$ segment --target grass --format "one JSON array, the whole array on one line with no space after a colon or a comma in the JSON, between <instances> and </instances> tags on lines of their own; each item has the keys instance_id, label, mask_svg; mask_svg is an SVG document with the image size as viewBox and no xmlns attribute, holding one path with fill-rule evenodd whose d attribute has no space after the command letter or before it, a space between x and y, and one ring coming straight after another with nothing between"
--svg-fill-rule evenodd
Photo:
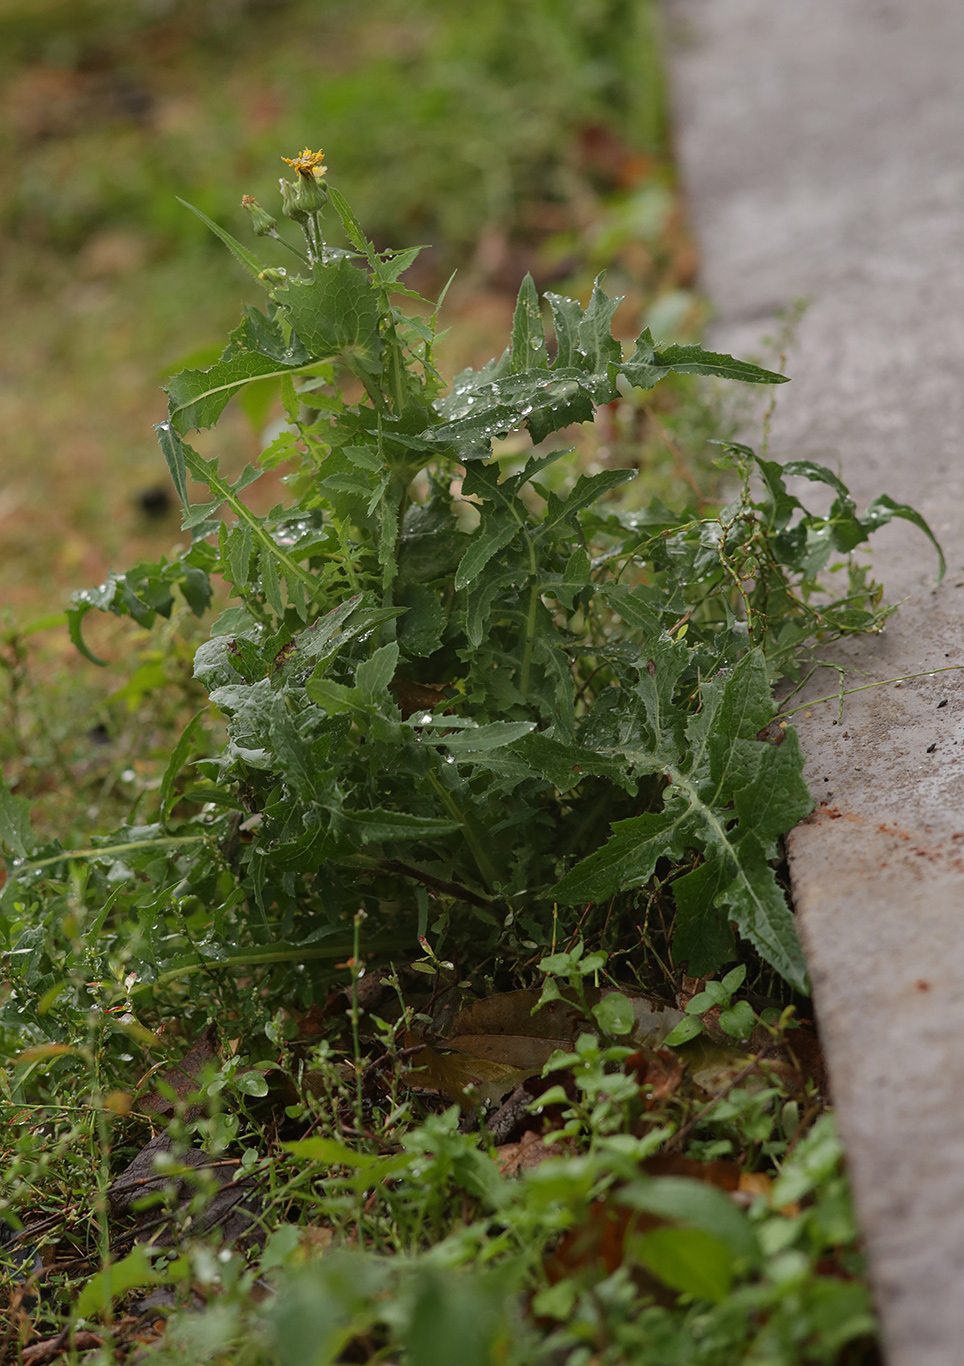
<instances>
[{"instance_id":1,"label":"grass","mask_svg":"<svg viewBox=\"0 0 964 1366\"><path fill-rule=\"evenodd\" d=\"M35 950L65 964L29 1005L60 1039L23 1052L22 999L0 986L0 1027L11 1061L1 1074L0 1212L8 1224L6 1361L25 1361L46 1340L46 1360L292 1362L518 1362L872 1363L877 1351L859 1244L815 1038L760 974L739 992L750 1014L733 1034L672 965L659 884L637 908L641 944L618 943L602 929L567 923L509 974L498 961L440 962L427 939L421 959L367 972L364 922L319 997L309 986L278 1002L263 968L216 975L194 996L128 981L122 954L107 985L88 986L96 926L87 917L83 862L69 864L38 924ZM149 493L163 483L150 425L165 413L158 385L208 330L212 344L235 320L246 285L175 197L189 199L243 237L242 211L223 214L239 183L269 202L264 166L320 140L334 164L359 168L343 188L382 241L437 241L418 286L431 295L457 260L470 262L451 290L444 372L483 361L504 341L520 276L586 297L594 273L607 267L609 292L626 292L626 331L648 316L661 337L691 336L703 313L691 286L695 264L668 160L650 8L633 2L417 4L172 4L160 11L37 2L7 5L0 27L7 80L0 146L0 219L8 241L1 286L0 415L10 456L0 491L0 662L3 772L41 833L75 849L154 804L173 740L205 699L190 679L195 633L186 613L148 634L113 620L94 623L89 637L110 668L77 665L58 618L65 594L139 558L156 558L179 540L173 513ZM649 497L710 499L717 489L703 449L725 420L714 400L682 381L642 406L626 399L579 438L583 467L638 463ZM222 423L217 449L229 471L256 454L271 411ZM664 1034L683 1017L704 1022L700 1038L667 1048ZM141 1155L155 1127L167 1135L159 1173ZM188 935L202 917L187 898L175 911ZM117 1179L140 1159L126 1195Z\"/></svg>"}]
</instances>

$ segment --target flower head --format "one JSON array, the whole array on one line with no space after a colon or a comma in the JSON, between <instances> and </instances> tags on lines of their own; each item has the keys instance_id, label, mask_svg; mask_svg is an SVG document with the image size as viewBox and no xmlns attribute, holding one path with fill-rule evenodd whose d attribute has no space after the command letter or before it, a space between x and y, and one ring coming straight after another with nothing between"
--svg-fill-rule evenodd
<instances>
[{"instance_id":1,"label":"flower head","mask_svg":"<svg viewBox=\"0 0 964 1366\"><path fill-rule=\"evenodd\" d=\"M246 195L241 199L242 206L251 215L254 233L259 236L268 235L276 235L277 220L271 215L251 196Z\"/></svg>"},{"instance_id":2,"label":"flower head","mask_svg":"<svg viewBox=\"0 0 964 1366\"><path fill-rule=\"evenodd\" d=\"M307 146L300 155L294 159L282 157L283 161L296 170L301 177L317 181L321 180L326 174L327 168L324 164L324 151L312 152Z\"/></svg>"}]
</instances>

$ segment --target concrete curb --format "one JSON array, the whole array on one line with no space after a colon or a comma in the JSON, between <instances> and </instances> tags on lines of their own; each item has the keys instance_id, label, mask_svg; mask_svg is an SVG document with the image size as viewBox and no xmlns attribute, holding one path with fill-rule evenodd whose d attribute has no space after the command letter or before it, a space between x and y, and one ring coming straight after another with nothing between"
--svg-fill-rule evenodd
<instances>
[{"instance_id":1,"label":"concrete curb","mask_svg":"<svg viewBox=\"0 0 964 1366\"><path fill-rule=\"evenodd\" d=\"M909 526L887 528L873 542L873 563L891 601L905 601L885 635L836 647L826 655L852 672L851 686L964 665L964 102L959 78L964 48L964 5L955 0L670 0L666 8L679 154L702 252L705 288L719 310L709 345L751 355L777 314L803 295L811 299L786 366L794 381L780 392L769 452L779 458L808 456L839 468L861 504L882 491L919 508L935 528L949 557L946 584L935 591L933 552ZM797 718L818 811L790 837L791 872L841 1128L847 1149L891 1366L958 1366L964 1358L964 737L964 672L948 671L855 694L842 707L820 703ZM811 699L834 690L836 675L824 670L808 689Z\"/></svg>"}]
</instances>

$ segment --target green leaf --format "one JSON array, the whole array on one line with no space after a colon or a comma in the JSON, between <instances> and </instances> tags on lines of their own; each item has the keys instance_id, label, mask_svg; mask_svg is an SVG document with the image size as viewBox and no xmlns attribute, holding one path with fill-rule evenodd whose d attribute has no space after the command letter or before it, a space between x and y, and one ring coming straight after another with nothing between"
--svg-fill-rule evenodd
<instances>
[{"instance_id":1,"label":"green leaf","mask_svg":"<svg viewBox=\"0 0 964 1366\"><path fill-rule=\"evenodd\" d=\"M188 1259L183 1257L168 1265L163 1272L157 1271L152 1264L144 1247L137 1244L129 1254L88 1279L76 1300L73 1311L76 1318L88 1318L109 1309L113 1300L133 1289L167 1283L183 1279L190 1274Z\"/></svg>"},{"instance_id":2,"label":"green leaf","mask_svg":"<svg viewBox=\"0 0 964 1366\"><path fill-rule=\"evenodd\" d=\"M605 845L584 859L547 893L551 899L564 904L602 901L619 891L644 884L652 875L659 857L678 856L683 852L681 822L677 816L665 813L648 813L613 823L611 837Z\"/></svg>"},{"instance_id":3,"label":"green leaf","mask_svg":"<svg viewBox=\"0 0 964 1366\"><path fill-rule=\"evenodd\" d=\"M237 1077L237 1089L244 1094L259 1098L268 1094L269 1087L266 1078L257 1069L240 1073Z\"/></svg>"},{"instance_id":4,"label":"green leaf","mask_svg":"<svg viewBox=\"0 0 964 1366\"><path fill-rule=\"evenodd\" d=\"M742 1039L748 1039L752 1033L756 1023L756 1019L752 1006L746 1001L740 1001L729 1007L721 1010L719 1018L719 1024L722 1031L731 1037Z\"/></svg>"},{"instance_id":5,"label":"green leaf","mask_svg":"<svg viewBox=\"0 0 964 1366\"><path fill-rule=\"evenodd\" d=\"M670 372L708 375L754 383L787 383L786 377L724 354L708 352L698 345L672 345L661 351L657 350L650 332L647 328L638 338L632 357L620 364L619 369L632 384L643 389L650 389Z\"/></svg>"},{"instance_id":6,"label":"green leaf","mask_svg":"<svg viewBox=\"0 0 964 1366\"><path fill-rule=\"evenodd\" d=\"M364 255L369 256L373 249L364 234L362 228L348 202L336 187L329 185L327 189L329 199L341 219L346 235L354 248Z\"/></svg>"},{"instance_id":7,"label":"green leaf","mask_svg":"<svg viewBox=\"0 0 964 1366\"><path fill-rule=\"evenodd\" d=\"M600 1029L606 1034L618 1036L629 1034L634 1027L635 1017L632 1003L624 996L614 991L603 996L592 1009L592 1013Z\"/></svg>"},{"instance_id":8,"label":"green leaf","mask_svg":"<svg viewBox=\"0 0 964 1366\"><path fill-rule=\"evenodd\" d=\"M160 792L160 817L162 824L166 824L173 808L179 798L174 789L174 783L194 743L195 737L206 713L203 709L195 714L182 733L173 749L161 781Z\"/></svg>"},{"instance_id":9,"label":"green leaf","mask_svg":"<svg viewBox=\"0 0 964 1366\"><path fill-rule=\"evenodd\" d=\"M174 376L168 383L169 421L176 431L183 435L192 430L210 427L216 422L230 398L252 382L302 371L314 362L295 337L291 345L286 343L279 325L252 308L246 308L244 319L231 334L229 343L218 361L206 370L187 369Z\"/></svg>"},{"instance_id":10,"label":"green leaf","mask_svg":"<svg viewBox=\"0 0 964 1366\"><path fill-rule=\"evenodd\" d=\"M187 509L190 505L187 489L187 471L183 444L178 433L169 420L155 425L155 430L173 482L183 507Z\"/></svg>"},{"instance_id":11,"label":"green leaf","mask_svg":"<svg viewBox=\"0 0 964 1366\"><path fill-rule=\"evenodd\" d=\"M733 881L720 897L721 904L739 931L756 949L794 988L806 994L809 989L806 965L785 895L757 839L752 835L746 835L740 840L736 872Z\"/></svg>"},{"instance_id":12,"label":"green leaf","mask_svg":"<svg viewBox=\"0 0 964 1366\"><path fill-rule=\"evenodd\" d=\"M803 756L795 730L788 728L780 745L752 745L756 764L747 765L748 781L734 792L734 805L742 828L753 832L771 858L777 855L777 840L813 811L814 803L803 777Z\"/></svg>"},{"instance_id":13,"label":"green leaf","mask_svg":"<svg viewBox=\"0 0 964 1366\"><path fill-rule=\"evenodd\" d=\"M446 748L458 760L510 745L536 728L534 722L504 722L500 721L483 725L467 724L462 729L435 736L427 725L422 731L422 742ZM442 717L432 721L432 725L449 728L452 718Z\"/></svg>"},{"instance_id":14,"label":"green leaf","mask_svg":"<svg viewBox=\"0 0 964 1366\"><path fill-rule=\"evenodd\" d=\"M735 955L734 938L725 914L719 908L720 896L732 879L732 870L722 858L711 858L687 874L673 881L672 890L677 909L672 940L674 960L680 964L685 964L690 975L702 977L715 971Z\"/></svg>"},{"instance_id":15,"label":"green leaf","mask_svg":"<svg viewBox=\"0 0 964 1366\"><path fill-rule=\"evenodd\" d=\"M11 793L1 772L0 774L0 841L8 847L17 858L25 858L36 846L37 840L32 831L30 821L30 802L25 798L17 797Z\"/></svg>"},{"instance_id":16,"label":"green leaf","mask_svg":"<svg viewBox=\"0 0 964 1366\"><path fill-rule=\"evenodd\" d=\"M557 344L557 354L552 368L568 369L575 366L579 356L579 327L584 315L581 306L573 299L548 292L545 296L551 309Z\"/></svg>"},{"instance_id":17,"label":"green leaf","mask_svg":"<svg viewBox=\"0 0 964 1366\"><path fill-rule=\"evenodd\" d=\"M343 258L336 262L316 266L312 280L295 280L276 293L280 306L292 325L301 343L315 360L343 356L353 359L365 372L376 373L382 346L378 328L380 315L377 293L364 272Z\"/></svg>"},{"instance_id":18,"label":"green leaf","mask_svg":"<svg viewBox=\"0 0 964 1366\"><path fill-rule=\"evenodd\" d=\"M284 613L284 602L274 556L270 553L262 553L260 560L260 570L261 588L267 603L279 619L283 621Z\"/></svg>"},{"instance_id":19,"label":"green leaf","mask_svg":"<svg viewBox=\"0 0 964 1366\"><path fill-rule=\"evenodd\" d=\"M490 560L512 540L520 529L518 521L505 517L490 517L486 518L473 536L456 572L455 581L456 590L463 590L476 578Z\"/></svg>"},{"instance_id":20,"label":"green leaf","mask_svg":"<svg viewBox=\"0 0 964 1366\"><path fill-rule=\"evenodd\" d=\"M537 368L548 368L548 358L546 348L544 329L538 295L531 274L526 274L518 293L512 328L511 355L511 370L513 374Z\"/></svg>"},{"instance_id":21,"label":"green leaf","mask_svg":"<svg viewBox=\"0 0 964 1366\"><path fill-rule=\"evenodd\" d=\"M357 832L363 843L426 838L458 832L461 827L457 821L445 818L422 816L379 808L368 810L344 811L342 815L352 829Z\"/></svg>"},{"instance_id":22,"label":"green leaf","mask_svg":"<svg viewBox=\"0 0 964 1366\"><path fill-rule=\"evenodd\" d=\"M487 458L491 453L492 440L524 425L528 427L534 442L539 443L551 432L574 423L591 420L595 405L585 373L578 369L563 370L555 367L550 371L535 369L474 385L468 383L440 408L445 418L443 422L422 432L421 439L434 448L452 448L462 462Z\"/></svg>"},{"instance_id":23,"label":"green leaf","mask_svg":"<svg viewBox=\"0 0 964 1366\"><path fill-rule=\"evenodd\" d=\"M548 493L546 514L536 533L539 538L546 537L557 531L560 526L571 523L578 512L595 503L608 492L637 477L637 471L630 469L603 470L593 475L581 474L567 497L560 499L552 492Z\"/></svg>"},{"instance_id":24,"label":"green leaf","mask_svg":"<svg viewBox=\"0 0 964 1366\"><path fill-rule=\"evenodd\" d=\"M679 1021L665 1038L664 1043L671 1047L678 1047L688 1042L702 1034L703 1030L702 1022L695 1016L690 1015Z\"/></svg>"},{"instance_id":25,"label":"green leaf","mask_svg":"<svg viewBox=\"0 0 964 1366\"><path fill-rule=\"evenodd\" d=\"M813 1191L821 1187L840 1166L844 1157L844 1150L838 1135L833 1114L823 1114L789 1153L774 1184L771 1195L774 1207L799 1202Z\"/></svg>"},{"instance_id":26,"label":"green leaf","mask_svg":"<svg viewBox=\"0 0 964 1366\"><path fill-rule=\"evenodd\" d=\"M366 700L375 701L385 694L396 672L399 654L399 646L395 641L379 648L366 660L358 666L355 676L356 686Z\"/></svg>"},{"instance_id":27,"label":"green leaf","mask_svg":"<svg viewBox=\"0 0 964 1366\"><path fill-rule=\"evenodd\" d=\"M667 1176L629 1183L617 1191L616 1198L620 1204L700 1229L718 1239L728 1247L733 1255L751 1266L760 1261L760 1249L754 1229L747 1217L724 1192L709 1183L682 1177Z\"/></svg>"},{"instance_id":28,"label":"green leaf","mask_svg":"<svg viewBox=\"0 0 964 1366\"><path fill-rule=\"evenodd\" d=\"M946 561L941 547L927 521L913 508L905 504L898 504L886 495L881 495L870 503L864 516L860 521L868 536L875 530L895 518L906 520L920 529L932 543L938 555L938 564L937 583L943 579L946 569Z\"/></svg>"},{"instance_id":29,"label":"green leaf","mask_svg":"<svg viewBox=\"0 0 964 1366\"><path fill-rule=\"evenodd\" d=\"M730 1294L735 1273L733 1253L722 1240L700 1229L686 1228L659 1228L633 1237L630 1246L637 1259L660 1280L678 1292L697 1299L720 1303Z\"/></svg>"},{"instance_id":30,"label":"green leaf","mask_svg":"<svg viewBox=\"0 0 964 1366\"><path fill-rule=\"evenodd\" d=\"M261 281L262 274L266 267L246 248L229 233L195 206L178 197L178 201L204 223L229 249L235 257L255 279Z\"/></svg>"},{"instance_id":31,"label":"green leaf","mask_svg":"<svg viewBox=\"0 0 964 1366\"><path fill-rule=\"evenodd\" d=\"M623 297L609 298L600 287L600 276L595 280L589 304L579 325L578 342L581 365L595 380L594 388L598 387L600 392L596 398L597 402L605 401L602 394L611 391L610 367L620 363L622 354L619 342L612 336L611 329L612 320Z\"/></svg>"},{"instance_id":32,"label":"green leaf","mask_svg":"<svg viewBox=\"0 0 964 1366\"><path fill-rule=\"evenodd\" d=\"M535 730L516 743L514 749L530 767L550 781L559 792L565 793L578 784L586 774L605 777L629 791L634 790L634 785L625 772L625 767L617 757L602 754L586 746L570 743Z\"/></svg>"}]
</instances>

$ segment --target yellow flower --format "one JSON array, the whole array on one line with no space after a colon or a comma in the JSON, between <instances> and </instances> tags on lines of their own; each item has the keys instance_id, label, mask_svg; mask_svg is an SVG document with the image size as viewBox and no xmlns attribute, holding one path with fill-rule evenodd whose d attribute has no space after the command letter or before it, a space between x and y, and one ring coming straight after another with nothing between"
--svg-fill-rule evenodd
<instances>
[{"instance_id":1,"label":"yellow flower","mask_svg":"<svg viewBox=\"0 0 964 1366\"><path fill-rule=\"evenodd\" d=\"M307 146L302 153L296 159L282 158L287 164L297 171L299 175L307 179L321 180L326 174L327 170L324 164L324 151L312 152Z\"/></svg>"}]
</instances>

